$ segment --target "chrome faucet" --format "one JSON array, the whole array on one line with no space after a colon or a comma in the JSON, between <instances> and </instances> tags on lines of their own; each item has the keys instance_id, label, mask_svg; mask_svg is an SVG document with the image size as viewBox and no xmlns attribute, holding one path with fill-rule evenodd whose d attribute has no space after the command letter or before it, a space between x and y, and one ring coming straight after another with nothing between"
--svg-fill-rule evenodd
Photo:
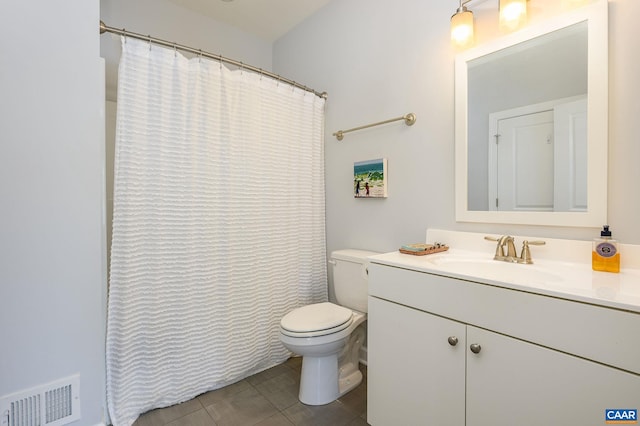
<instances>
[{"instance_id":1,"label":"chrome faucet","mask_svg":"<svg viewBox=\"0 0 640 426\"><path fill-rule=\"evenodd\" d=\"M496 251L494 256L494 260L516 263L532 264L533 262L531 256L529 245L544 245L545 241L523 241L523 245L521 254L518 258L513 237L506 235L504 235L499 238L488 236L483 237L487 240L492 241L496 241L497 243ZM507 250L505 255L505 245Z\"/></svg>"}]
</instances>

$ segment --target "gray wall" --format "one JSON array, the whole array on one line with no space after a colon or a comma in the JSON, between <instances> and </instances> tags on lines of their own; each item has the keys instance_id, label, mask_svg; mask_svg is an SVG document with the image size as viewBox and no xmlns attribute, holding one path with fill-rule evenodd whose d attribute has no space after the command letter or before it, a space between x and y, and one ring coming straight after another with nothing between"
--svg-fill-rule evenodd
<instances>
[{"instance_id":1,"label":"gray wall","mask_svg":"<svg viewBox=\"0 0 640 426\"><path fill-rule=\"evenodd\" d=\"M467 231L589 240L597 235L597 229L486 224L456 223L454 213L454 53L449 40L449 20L455 9L455 3L405 0L372 3L366 0L340 0L331 3L310 19L276 42L274 49L274 70L315 88L329 92L326 123L327 250L349 247L387 251L396 250L402 243L423 241L425 229L432 227ZM615 236L624 243L640 244L640 194L635 186L640 179L640 149L635 122L640 114L640 80L640 58L630 52L640 52L640 38L635 17L640 16L640 2L633 0L611 0L609 4L610 93L609 182L608 218ZM385 200L354 199L351 190L353 161L381 157L389 158L389 197ZM338 130L398 116L411 111L419 118L412 128L399 123L348 134L341 143L330 134ZM487 3L487 7L476 13L477 41L483 42L497 35L497 8ZM538 0L530 5L530 11L540 19L559 8L561 3L554 0Z\"/></svg>"},{"instance_id":2,"label":"gray wall","mask_svg":"<svg viewBox=\"0 0 640 426\"><path fill-rule=\"evenodd\" d=\"M404 0L372 3L365 0L341 0L332 2L289 34L277 41L274 47L274 70L329 94L326 112L325 132L327 237L329 250L351 247L381 251L396 250L402 243L423 241L427 226L454 227L453 182L453 53L449 41L449 20L455 4ZM388 199L353 199L353 162L381 157L388 158ZM417 114L417 121L411 128L400 122L347 134L340 143L331 135L335 131L400 116L410 112Z\"/></svg>"},{"instance_id":3,"label":"gray wall","mask_svg":"<svg viewBox=\"0 0 640 426\"><path fill-rule=\"evenodd\" d=\"M104 363L104 327L106 292L104 219L104 100L103 65L99 55L99 4L97 0L70 0L63 2L25 0L3 3L0 18L0 137L2 151L0 158L0 299L2 306L0 310L0 396L50 382L76 373L80 374L81 408L82 418L78 425L95 425L102 421L105 392Z\"/></svg>"}]
</instances>

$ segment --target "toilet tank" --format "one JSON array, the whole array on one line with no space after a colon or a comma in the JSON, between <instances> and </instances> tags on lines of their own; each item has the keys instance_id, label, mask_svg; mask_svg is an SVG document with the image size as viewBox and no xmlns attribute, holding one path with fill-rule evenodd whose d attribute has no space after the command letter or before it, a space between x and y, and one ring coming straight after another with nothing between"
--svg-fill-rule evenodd
<instances>
[{"instance_id":1,"label":"toilet tank","mask_svg":"<svg viewBox=\"0 0 640 426\"><path fill-rule=\"evenodd\" d=\"M333 284L337 303L342 306L361 312L368 312L368 306L367 300L368 294L368 263L366 258L380 253L370 251L351 249L337 250L331 253L331 263L333 266Z\"/></svg>"}]
</instances>

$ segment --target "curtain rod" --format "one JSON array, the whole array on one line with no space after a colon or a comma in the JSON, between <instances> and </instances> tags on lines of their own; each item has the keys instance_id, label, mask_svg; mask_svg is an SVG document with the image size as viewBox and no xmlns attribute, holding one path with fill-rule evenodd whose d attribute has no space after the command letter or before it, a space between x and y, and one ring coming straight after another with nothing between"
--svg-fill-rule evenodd
<instances>
[{"instance_id":1,"label":"curtain rod","mask_svg":"<svg viewBox=\"0 0 640 426\"><path fill-rule=\"evenodd\" d=\"M145 41L159 45L172 48L216 60L258 73L312 93L326 100L328 96L327 92L318 92L294 81L283 77L279 75L248 64L219 55L212 54L198 49L153 37L129 31L108 26L102 21L100 21L100 34L107 32L119 35L133 38Z\"/></svg>"}]
</instances>

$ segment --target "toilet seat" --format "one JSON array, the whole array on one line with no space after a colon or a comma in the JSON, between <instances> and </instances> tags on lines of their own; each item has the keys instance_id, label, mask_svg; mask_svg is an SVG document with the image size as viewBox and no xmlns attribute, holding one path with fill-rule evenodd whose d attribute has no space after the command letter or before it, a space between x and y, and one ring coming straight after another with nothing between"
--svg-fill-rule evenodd
<instances>
[{"instance_id":1,"label":"toilet seat","mask_svg":"<svg viewBox=\"0 0 640 426\"><path fill-rule=\"evenodd\" d=\"M327 335L343 330L351 325L353 318L353 310L328 302L324 302L305 306L295 309L283 317L280 324L282 333L288 336L295 337L311 337Z\"/></svg>"}]
</instances>

